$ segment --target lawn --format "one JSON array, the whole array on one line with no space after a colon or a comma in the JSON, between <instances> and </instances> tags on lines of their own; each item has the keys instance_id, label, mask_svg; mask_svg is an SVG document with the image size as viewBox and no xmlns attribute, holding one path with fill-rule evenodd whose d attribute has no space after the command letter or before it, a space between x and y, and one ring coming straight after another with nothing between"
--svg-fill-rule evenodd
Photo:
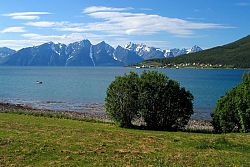
<instances>
[{"instance_id":1,"label":"lawn","mask_svg":"<svg viewBox=\"0 0 250 167\"><path fill-rule=\"evenodd\" d=\"M206 134L198 133L176 132L151 131L147 130L122 129L111 123L103 123L87 122L75 120L41 117L8 113L0 113L0 166L95 166L137 166L135 167L146 166L250 166L250 134L230 133L232 134Z\"/></svg>"}]
</instances>

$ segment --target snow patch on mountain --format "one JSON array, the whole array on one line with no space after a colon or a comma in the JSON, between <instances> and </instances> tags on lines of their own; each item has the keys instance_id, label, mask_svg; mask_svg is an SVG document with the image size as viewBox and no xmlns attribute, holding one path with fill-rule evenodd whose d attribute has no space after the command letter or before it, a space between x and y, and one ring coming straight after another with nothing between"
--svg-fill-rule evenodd
<instances>
[{"instance_id":1,"label":"snow patch on mountain","mask_svg":"<svg viewBox=\"0 0 250 167\"><path fill-rule=\"evenodd\" d=\"M89 56L91 59L94 67L95 65L96 67L93 57L92 46L90 46L90 51Z\"/></svg>"}]
</instances>

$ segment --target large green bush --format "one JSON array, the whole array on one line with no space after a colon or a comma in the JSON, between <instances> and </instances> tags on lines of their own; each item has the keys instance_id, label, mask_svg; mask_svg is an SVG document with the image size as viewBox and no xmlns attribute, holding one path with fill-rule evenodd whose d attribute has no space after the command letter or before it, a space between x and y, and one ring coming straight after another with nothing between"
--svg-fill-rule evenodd
<instances>
[{"instance_id":1,"label":"large green bush","mask_svg":"<svg viewBox=\"0 0 250 167\"><path fill-rule=\"evenodd\" d=\"M193 107L192 103L193 97L191 93L180 87L176 81L171 80L163 74L153 71L151 72L145 72L141 75L140 80L139 96L140 106L140 114L143 118L149 128L154 129L166 129L168 130L179 129L183 127L187 124L190 117L193 112Z\"/></svg>"},{"instance_id":2,"label":"large green bush","mask_svg":"<svg viewBox=\"0 0 250 167\"><path fill-rule=\"evenodd\" d=\"M108 89L107 94L105 106L106 106L106 110L112 118L122 126L132 126L131 121L139 117L144 120L148 128L160 130L167 130L180 129L186 125L190 117L193 112L193 106L192 102L193 98L192 94L179 86L179 84L175 81L171 80L163 74L153 71L142 72L141 76L136 75L135 73L131 73L128 75L117 77L115 81L112 82Z\"/></svg>"},{"instance_id":3,"label":"large green bush","mask_svg":"<svg viewBox=\"0 0 250 167\"><path fill-rule=\"evenodd\" d=\"M131 121L137 114L139 104L138 99L138 93L139 95L138 87L139 77L136 73L132 72L129 75L121 76L116 77L116 78L110 85L107 90L107 95L105 99L105 105L106 111L111 117L115 121L122 127L131 127L132 125Z\"/></svg>"},{"instance_id":4,"label":"large green bush","mask_svg":"<svg viewBox=\"0 0 250 167\"><path fill-rule=\"evenodd\" d=\"M250 72L249 74L244 74L242 83L226 93L225 96L222 97L218 100L217 105L215 109L211 115L213 119L212 123L216 132L220 133L235 132L250 132Z\"/></svg>"}]
</instances>

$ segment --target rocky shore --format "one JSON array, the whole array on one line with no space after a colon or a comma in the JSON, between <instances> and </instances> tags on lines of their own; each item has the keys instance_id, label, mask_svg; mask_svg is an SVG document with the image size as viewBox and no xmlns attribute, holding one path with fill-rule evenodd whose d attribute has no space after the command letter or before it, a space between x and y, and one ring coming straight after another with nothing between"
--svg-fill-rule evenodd
<instances>
[{"instance_id":1,"label":"rocky shore","mask_svg":"<svg viewBox=\"0 0 250 167\"><path fill-rule=\"evenodd\" d=\"M86 109L84 110L87 112L66 111L58 110L38 109L34 108L30 106L19 104L4 103L0 103L0 112L10 113L27 114L41 116L53 117L62 118L72 119L81 120L91 120L105 122L112 122L104 110L104 107L99 105L93 104L86 105ZM206 120L190 119L190 120L185 128L185 130L190 131L212 132L213 131L213 127L212 126L211 121Z\"/></svg>"}]
</instances>

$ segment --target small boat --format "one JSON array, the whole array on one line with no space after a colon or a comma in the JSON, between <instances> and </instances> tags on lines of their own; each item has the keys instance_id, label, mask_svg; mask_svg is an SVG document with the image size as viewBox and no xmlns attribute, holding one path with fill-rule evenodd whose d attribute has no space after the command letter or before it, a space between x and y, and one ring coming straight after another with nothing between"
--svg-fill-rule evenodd
<instances>
[{"instance_id":1,"label":"small boat","mask_svg":"<svg viewBox=\"0 0 250 167\"><path fill-rule=\"evenodd\" d=\"M36 84L42 84L44 82L40 81L36 81Z\"/></svg>"}]
</instances>

